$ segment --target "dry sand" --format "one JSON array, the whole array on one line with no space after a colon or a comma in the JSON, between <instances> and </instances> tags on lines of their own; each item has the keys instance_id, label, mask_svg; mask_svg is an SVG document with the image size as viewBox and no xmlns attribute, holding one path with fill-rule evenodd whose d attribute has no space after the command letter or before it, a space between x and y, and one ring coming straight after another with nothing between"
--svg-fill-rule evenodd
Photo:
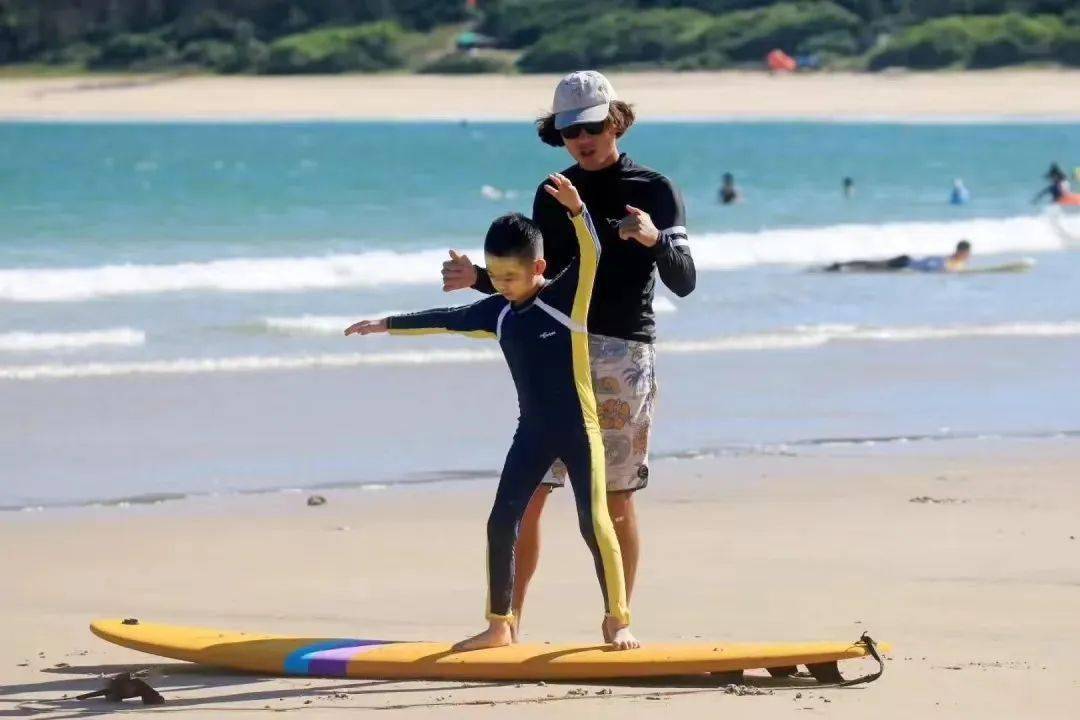
<instances>
[{"instance_id":1,"label":"dry sand","mask_svg":"<svg viewBox=\"0 0 1080 720\"><path fill-rule=\"evenodd\" d=\"M896 448L834 448L784 456L667 460L656 464L654 484L638 499L647 542L634 608L638 635L647 640L854 640L864 630L895 645L883 680L852 689L818 689L808 682L748 679L765 694L739 697L706 686L665 681L656 685L508 684L282 679L235 675L165 661L150 679L168 700L160 710L194 718L246 717L267 707L307 718L343 718L342 710L391 709L437 717L543 717L781 718L799 714L844 718L1074 718L1079 695L1076 611L1080 604L1080 442L1065 440L925 443ZM81 717L111 710L103 700L82 704L69 698L99 685L98 674L157 665L151 656L109 645L91 636L85 627L93 616L137 616L147 620L271 632L411 639L454 639L481 625L483 525L492 491L489 481L443 486L327 493L328 505L311 508L297 494L198 499L147 507L69 510L0 515L3 641L0 645L0 717ZM599 600L587 553L576 530L568 493L556 497L545 520L546 544L525 621L528 641L596 641Z\"/></svg>"},{"instance_id":2,"label":"dry sand","mask_svg":"<svg viewBox=\"0 0 1080 720\"><path fill-rule=\"evenodd\" d=\"M253 77L85 76L74 78L0 79L0 119L115 120L156 119L242 120L363 119L530 119L545 111L558 76L457 76L354 75L301 77ZM826 73L771 77L759 72L612 74L612 78L622 97L633 102L644 118L809 118L832 119L1004 117L1074 119L1080 117L1080 70L1026 70L879 74Z\"/></svg>"}]
</instances>

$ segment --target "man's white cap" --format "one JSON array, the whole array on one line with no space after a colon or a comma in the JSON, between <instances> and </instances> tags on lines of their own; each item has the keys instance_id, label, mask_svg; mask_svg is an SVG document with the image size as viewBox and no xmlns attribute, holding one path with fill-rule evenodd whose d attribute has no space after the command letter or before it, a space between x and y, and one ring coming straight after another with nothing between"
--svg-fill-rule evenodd
<instances>
[{"instance_id":1,"label":"man's white cap","mask_svg":"<svg viewBox=\"0 0 1080 720\"><path fill-rule=\"evenodd\" d=\"M557 131L575 124L604 121L608 116L610 103L618 98L609 80L599 72L590 70L570 73L559 82L556 88L551 111L555 114L554 126Z\"/></svg>"}]
</instances>

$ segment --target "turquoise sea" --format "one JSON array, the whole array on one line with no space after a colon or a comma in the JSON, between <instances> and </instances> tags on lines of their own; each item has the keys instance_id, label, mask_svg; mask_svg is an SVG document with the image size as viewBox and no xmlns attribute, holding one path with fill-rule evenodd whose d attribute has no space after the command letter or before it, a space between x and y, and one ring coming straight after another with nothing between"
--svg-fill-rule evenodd
<instances>
[{"instance_id":1,"label":"turquoise sea","mask_svg":"<svg viewBox=\"0 0 1080 720\"><path fill-rule=\"evenodd\" d=\"M476 259L487 222L504 211L529 211L538 180L570 163L565 151L542 145L526 123L96 124L7 123L0 128L0 450L9 461L0 481L0 504L11 507L163 492L222 491L376 481L498 465L511 412L497 397L507 391L495 347L458 338L344 340L340 330L355 318L474 299L468 291L448 297L439 291L438 267L448 247L463 249ZM654 444L659 453L779 448L838 439L1071 434L1080 427L1080 398L1075 381L1080 345L1080 217L1031 205L1049 163L1080 167L1080 124L642 123L620 145L636 159L669 175L683 191L700 285L688 299L658 294L662 397ZM957 276L833 276L804 272L809 266L856 257L945 254L963 238L973 241L976 267L1027 258L1036 262L1027 274ZM235 392L262 399L276 388L294 403L275 415L257 403L228 412L211 400ZM441 383L460 383L494 403L461 408L437 389ZM734 173L746 202L721 207L715 194L724 171ZM973 198L965 207L947 204L954 177L963 179ZM844 175L856 180L854 197L840 193ZM363 463L341 453L352 446L363 449Z\"/></svg>"}]
</instances>

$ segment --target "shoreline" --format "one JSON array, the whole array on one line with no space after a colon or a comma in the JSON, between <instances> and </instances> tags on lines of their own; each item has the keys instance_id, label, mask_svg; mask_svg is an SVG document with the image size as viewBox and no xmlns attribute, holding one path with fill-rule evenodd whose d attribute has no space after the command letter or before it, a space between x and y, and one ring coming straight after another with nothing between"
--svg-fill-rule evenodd
<instances>
[{"instance_id":1,"label":"shoreline","mask_svg":"<svg viewBox=\"0 0 1080 720\"><path fill-rule=\"evenodd\" d=\"M99 498L59 499L21 504L0 504L0 520L21 514L38 515L43 513L72 512L164 506L191 506L215 501L233 502L269 496L298 496L345 492L349 494L388 491L411 491L423 487L437 486L447 492L455 484L471 490L477 483L498 481L499 469L494 467L469 470L420 470L400 476L377 479L294 485L278 485L217 491L201 490L157 491ZM1013 449L1022 449L1028 442L1058 448L1080 439L1080 429L983 433L979 432L855 437L815 438L752 445L740 444L652 453L650 463L690 462L782 457L797 458L819 458L852 451L877 451L902 457L922 452L934 454L935 446L945 445L963 450L967 444L977 448L984 443L1005 443Z\"/></svg>"},{"instance_id":2,"label":"shoreline","mask_svg":"<svg viewBox=\"0 0 1080 720\"><path fill-rule=\"evenodd\" d=\"M0 78L0 120L12 122L300 122L323 121L440 121L527 122L544 113L558 75L488 75L464 76L388 75L299 76L102 76ZM752 71L611 73L611 78L621 96L634 104L642 121L719 122L815 121L840 122L1080 122L1080 94L1070 90L1080 84L1080 70L1021 69L1017 70L881 74L825 73L776 76ZM478 100L497 96L498 109L478 108Z\"/></svg>"}]
</instances>

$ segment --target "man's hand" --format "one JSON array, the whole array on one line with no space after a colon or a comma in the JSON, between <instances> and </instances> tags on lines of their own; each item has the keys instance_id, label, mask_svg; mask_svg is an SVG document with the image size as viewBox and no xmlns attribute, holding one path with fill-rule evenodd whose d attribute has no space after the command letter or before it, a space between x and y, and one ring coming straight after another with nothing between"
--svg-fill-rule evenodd
<instances>
[{"instance_id":1,"label":"man's hand","mask_svg":"<svg viewBox=\"0 0 1080 720\"><path fill-rule=\"evenodd\" d=\"M626 205L627 216L620 220L618 227L618 234L621 239L633 239L647 247L654 247L659 240L660 234L648 213L631 205Z\"/></svg>"},{"instance_id":2,"label":"man's hand","mask_svg":"<svg viewBox=\"0 0 1080 720\"><path fill-rule=\"evenodd\" d=\"M384 333L388 331L387 320L384 318L379 320L362 320L348 327L344 332L346 337L353 334L364 335L378 333Z\"/></svg>"},{"instance_id":3,"label":"man's hand","mask_svg":"<svg viewBox=\"0 0 1080 720\"><path fill-rule=\"evenodd\" d=\"M583 210L584 206L578 191L571 181L561 174L555 173L548 176L549 184L545 183L543 186L545 191L567 209L572 216L578 216Z\"/></svg>"},{"instance_id":4,"label":"man's hand","mask_svg":"<svg viewBox=\"0 0 1080 720\"><path fill-rule=\"evenodd\" d=\"M459 255L454 249L449 250L450 260L443 263L442 268L443 291L447 292L455 290L470 288L477 282L477 271L467 255Z\"/></svg>"}]
</instances>

